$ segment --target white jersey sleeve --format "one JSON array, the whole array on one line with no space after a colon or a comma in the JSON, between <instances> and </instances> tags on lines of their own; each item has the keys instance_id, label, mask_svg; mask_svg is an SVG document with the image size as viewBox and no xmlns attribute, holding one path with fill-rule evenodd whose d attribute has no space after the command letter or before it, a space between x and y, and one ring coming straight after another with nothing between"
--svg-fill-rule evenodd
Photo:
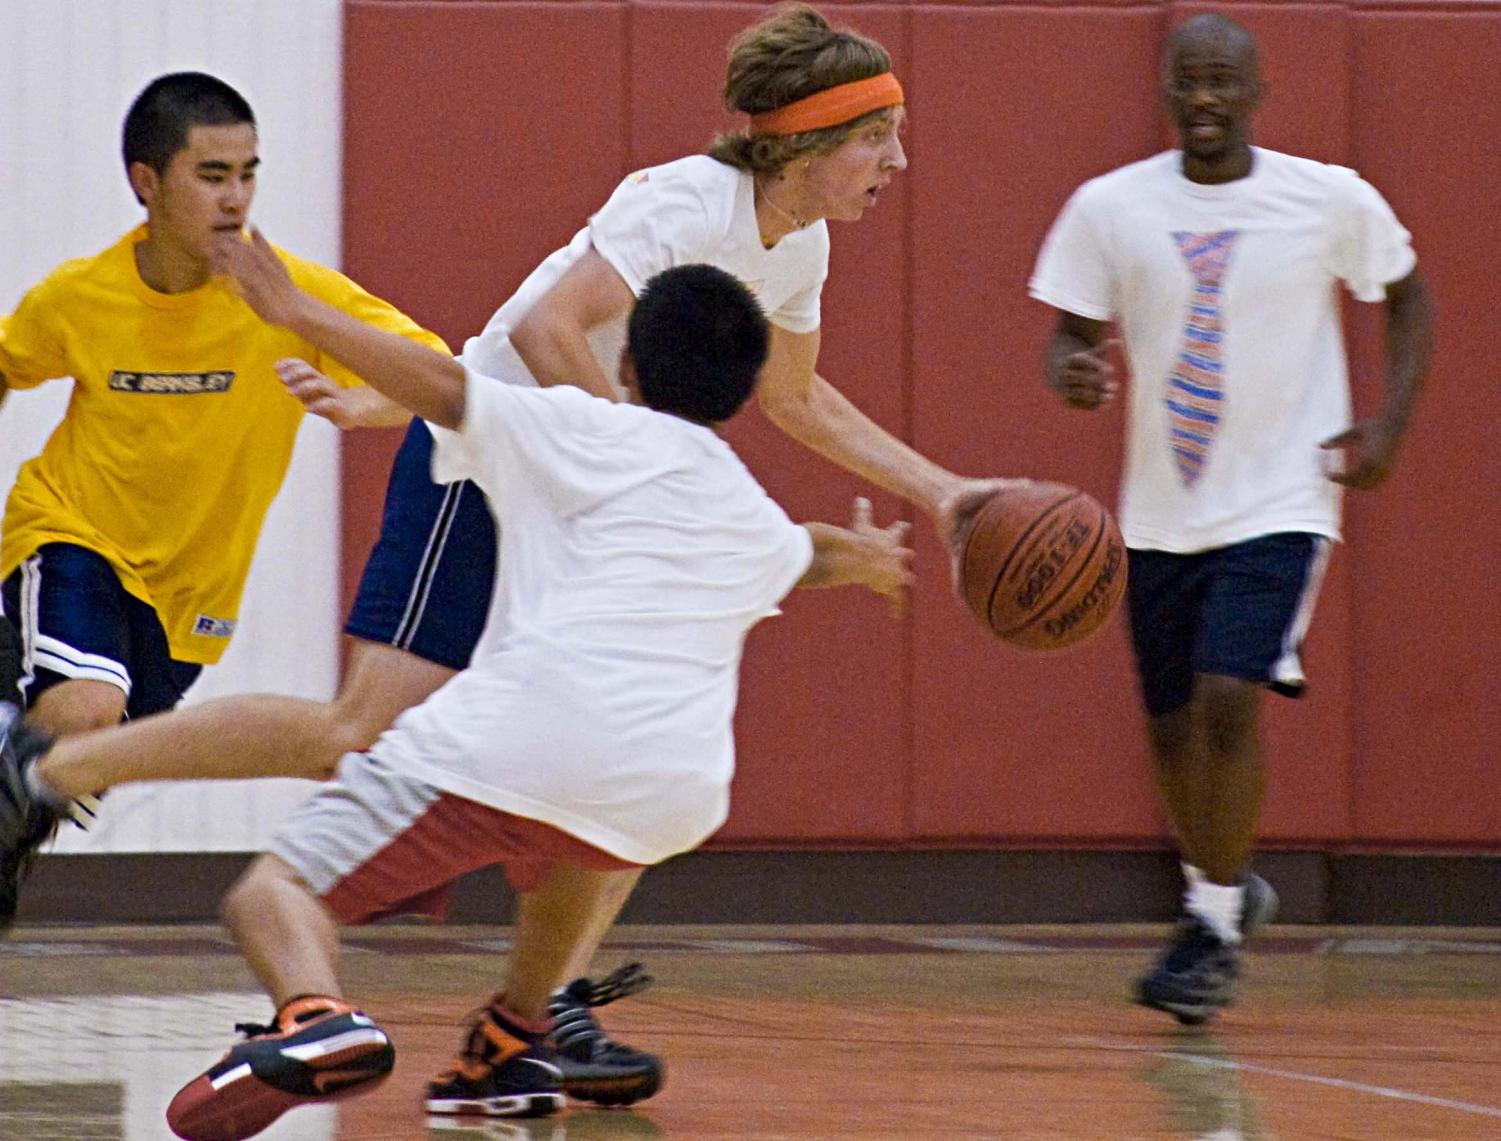
<instances>
[{"instance_id":1,"label":"white jersey sleeve","mask_svg":"<svg viewBox=\"0 0 1501 1141\"><path fill-rule=\"evenodd\" d=\"M502 517L530 502L544 504L550 513L565 517L582 511L609 495L649 477L652 467L641 448L630 445L640 426L633 406L620 405L565 385L544 389L504 384L470 371L467 376L465 418L457 432L432 425L435 443L431 474L437 483L469 479L483 490Z\"/></svg>"},{"instance_id":2,"label":"white jersey sleeve","mask_svg":"<svg viewBox=\"0 0 1501 1141\"><path fill-rule=\"evenodd\" d=\"M1353 171L1337 167L1340 176L1337 180L1330 272L1345 282L1352 295L1364 302L1378 302L1384 299L1386 286L1407 276L1417 264L1409 233L1401 224L1389 205L1377 190Z\"/></svg>"},{"instance_id":3,"label":"white jersey sleeve","mask_svg":"<svg viewBox=\"0 0 1501 1141\"><path fill-rule=\"evenodd\" d=\"M716 222L699 184L657 168L635 173L624 180L589 223L590 244L617 270L633 292L639 294L650 277L668 268L698 262L713 262L719 243Z\"/></svg>"},{"instance_id":4,"label":"white jersey sleeve","mask_svg":"<svg viewBox=\"0 0 1501 1141\"><path fill-rule=\"evenodd\" d=\"M1093 320L1110 320L1116 313L1115 291L1103 226L1095 216L1098 197L1091 192L1092 184L1087 182L1072 195L1050 229L1041 248L1029 286L1031 296L1055 308Z\"/></svg>"}]
</instances>

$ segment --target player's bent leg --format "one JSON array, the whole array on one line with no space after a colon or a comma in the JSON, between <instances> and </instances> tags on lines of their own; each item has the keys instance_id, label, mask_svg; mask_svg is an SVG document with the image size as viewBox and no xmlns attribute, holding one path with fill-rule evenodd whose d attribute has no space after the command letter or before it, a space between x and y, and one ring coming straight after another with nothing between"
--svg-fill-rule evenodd
<instances>
[{"instance_id":1,"label":"player's bent leg","mask_svg":"<svg viewBox=\"0 0 1501 1141\"><path fill-rule=\"evenodd\" d=\"M471 1025L463 1048L451 1069L437 1076L428 1087L427 1109L433 1113L479 1113L495 1116L533 1116L553 1112L563 1107L564 1071L547 1038L555 1023L548 1015L554 992L581 943L597 940L617 914L641 869L595 870L561 862L553 865L536 889L520 891L515 941L505 987Z\"/></svg>"},{"instance_id":2,"label":"player's bent leg","mask_svg":"<svg viewBox=\"0 0 1501 1141\"><path fill-rule=\"evenodd\" d=\"M337 919L308 886L297 871L275 854L261 854L225 895L220 913L252 971L273 1000L280 1006L299 994L318 993L333 994L338 992L337 970L339 951Z\"/></svg>"},{"instance_id":3,"label":"player's bent leg","mask_svg":"<svg viewBox=\"0 0 1501 1141\"><path fill-rule=\"evenodd\" d=\"M401 713L423 702L456 674L457 670L395 646L351 636L348 640L348 654L344 683L327 713L326 735L341 746L335 758L347 752L368 749Z\"/></svg>"},{"instance_id":4,"label":"player's bent leg","mask_svg":"<svg viewBox=\"0 0 1501 1141\"><path fill-rule=\"evenodd\" d=\"M523 907L537 914L539 927L561 898L568 907L576 906L561 975L537 978L534 985L556 986L556 979L571 979L566 985L549 992L546 1009L554 1024L548 1039L562 1073L563 1088L572 1098L604 1105L625 1105L650 1097L662 1087L665 1071L661 1058L612 1039L599 1023L592 1010L644 989L652 981L639 964L630 964L595 982L582 974L640 878L643 868L598 873L560 865L540 891L523 896Z\"/></svg>"},{"instance_id":5,"label":"player's bent leg","mask_svg":"<svg viewBox=\"0 0 1501 1141\"><path fill-rule=\"evenodd\" d=\"M266 1129L285 1112L300 1105L332 1101L371 1090L384 1081L393 1068L395 1053L388 1035L365 1014L339 997L307 994L280 1006L271 1025L237 1024L235 1028L247 1038L177 1092L166 1113L168 1125L184 1141L240 1141Z\"/></svg>"},{"instance_id":6,"label":"player's bent leg","mask_svg":"<svg viewBox=\"0 0 1501 1141\"><path fill-rule=\"evenodd\" d=\"M48 688L30 703L27 719L52 738L117 725L125 714L127 699L125 691L113 683L91 679L70 678Z\"/></svg>"},{"instance_id":7,"label":"player's bent leg","mask_svg":"<svg viewBox=\"0 0 1501 1141\"><path fill-rule=\"evenodd\" d=\"M215 699L158 717L149 717L99 733L75 735L51 751L38 769L42 779L60 795L75 797L134 781L281 777L327 780L344 754L365 749L406 709L424 700L456 672L401 650L355 639L352 643L348 679L334 702L326 703L282 695L240 695ZM70 685L95 683L70 682L45 692L42 701Z\"/></svg>"}]
</instances>

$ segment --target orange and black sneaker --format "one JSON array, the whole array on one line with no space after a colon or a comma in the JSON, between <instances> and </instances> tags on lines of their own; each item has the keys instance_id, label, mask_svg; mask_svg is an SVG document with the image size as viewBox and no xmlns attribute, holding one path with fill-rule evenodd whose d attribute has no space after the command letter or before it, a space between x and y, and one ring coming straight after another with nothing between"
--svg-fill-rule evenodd
<instances>
[{"instance_id":1,"label":"orange and black sneaker","mask_svg":"<svg viewBox=\"0 0 1501 1141\"><path fill-rule=\"evenodd\" d=\"M562 1075L551 1052L543 1044L550 1022L527 1024L502 1007L498 995L470 1026L464 1046L451 1067L430 1081L424 1106L429 1114L501 1117L543 1117L560 1111L565 1103L560 1080Z\"/></svg>"},{"instance_id":2,"label":"orange and black sneaker","mask_svg":"<svg viewBox=\"0 0 1501 1141\"><path fill-rule=\"evenodd\" d=\"M579 977L553 995L549 1009L555 1025L546 1043L556 1051L563 1087L569 1097L602 1105L628 1105L651 1096L660 1089L664 1079L664 1067L660 1057L610 1039L591 1010L640 991L653 981L639 963L629 963L597 981Z\"/></svg>"},{"instance_id":3,"label":"orange and black sneaker","mask_svg":"<svg viewBox=\"0 0 1501 1141\"><path fill-rule=\"evenodd\" d=\"M303 996L288 1002L277 1012L274 1025L237 1024L236 1029L248 1039L230 1049L219 1062L181 1088L167 1109L167 1122L176 1135L186 1141L239 1141L262 1131L286 1111L300 1105L330 1101L371 1090L391 1073L396 1053L387 1035L367 1016L341 999L324 996Z\"/></svg>"}]
</instances>

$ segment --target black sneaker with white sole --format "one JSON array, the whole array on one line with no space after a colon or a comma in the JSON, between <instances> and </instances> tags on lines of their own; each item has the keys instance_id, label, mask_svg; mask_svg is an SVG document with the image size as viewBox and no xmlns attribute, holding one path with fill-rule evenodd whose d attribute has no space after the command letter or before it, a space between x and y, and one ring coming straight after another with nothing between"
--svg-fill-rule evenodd
<instances>
[{"instance_id":1,"label":"black sneaker with white sole","mask_svg":"<svg viewBox=\"0 0 1501 1141\"><path fill-rule=\"evenodd\" d=\"M554 994L548 1009L555 1026L547 1041L557 1055L564 1090L571 1098L603 1105L628 1105L654 1095L663 1085L664 1067L659 1057L612 1040L601 1027L591 1010L643 990L652 980L639 963L629 963L596 982L588 978L578 978Z\"/></svg>"},{"instance_id":2,"label":"black sneaker with white sole","mask_svg":"<svg viewBox=\"0 0 1501 1141\"><path fill-rule=\"evenodd\" d=\"M1238 947L1224 942L1199 916L1188 913L1179 919L1172 942L1151 970L1137 980L1134 999L1138 1004L1173 1014L1183 1025L1199 1025L1209 1020L1233 999L1234 985L1240 973L1241 955Z\"/></svg>"}]
</instances>

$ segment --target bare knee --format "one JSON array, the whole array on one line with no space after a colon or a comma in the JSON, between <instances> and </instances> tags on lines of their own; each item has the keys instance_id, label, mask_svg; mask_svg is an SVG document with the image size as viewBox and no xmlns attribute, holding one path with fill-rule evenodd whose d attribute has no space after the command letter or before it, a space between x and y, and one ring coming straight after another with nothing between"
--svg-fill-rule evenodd
<instances>
[{"instance_id":1,"label":"bare knee","mask_svg":"<svg viewBox=\"0 0 1501 1141\"><path fill-rule=\"evenodd\" d=\"M54 737L117 725L122 720L126 707L126 693L112 683L83 679L72 679L53 686L40 695L27 711L27 719Z\"/></svg>"},{"instance_id":2,"label":"bare knee","mask_svg":"<svg viewBox=\"0 0 1501 1141\"><path fill-rule=\"evenodd\" d=\"M1194 700L1206 745L1214 755L1226 756L1239 754L1255 745L1261 686L1243 679L1219 675L1201 675L1197 681Z\"/></svg>"}]
</instances>

